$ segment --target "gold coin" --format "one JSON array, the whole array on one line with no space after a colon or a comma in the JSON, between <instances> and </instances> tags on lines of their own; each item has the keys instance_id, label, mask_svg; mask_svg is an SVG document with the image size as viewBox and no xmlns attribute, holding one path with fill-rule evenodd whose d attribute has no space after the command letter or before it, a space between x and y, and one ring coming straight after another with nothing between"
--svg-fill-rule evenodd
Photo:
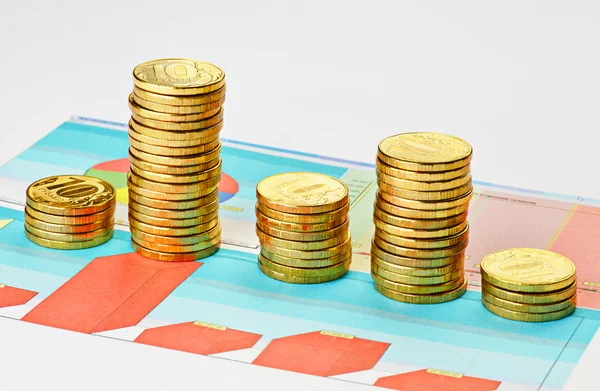
<instances>
[{"instance_id":1,"label":"gold coin","mask_svg":"<svg viewBox=\"0 0 600 391\"><path fill-rule=\"evenodd\" d=\"M147 153L130 146L129 154L150 163L171 166L195 166L209 162L219 157L221 150L221 144L219 143L216 148L205 153L191 156L183 157L164 156Z\"/></svg>"},{"instance_id":2,"label":"gold coin","mask_svg":"<svg viewBox=\"0 0 600 391\"><path fill-rule=\"evenodd\" d=\"M203 242L205 242L218 237L221 235L221 228L219 223L207 231L198 234L185 236L176 236L178 237L168 236L156 235L141 231L132 227L131 230L132 235L141 240L140 243L145 242L150 242L164 245L183 246L194 245Z\"/></svg>"},{"instance_id":3,"label":"gold coin","mask_svg":"<svg viewBox=\"0 0 600 391\"><path fill-rule=\"evenodd\" d=\"M219 201L216 200L209 204L200 208L180 209L181 210L155 208L139 204L132 200L129 200L129 207L137 212L148 216L169 219L188 219L206 215L217 210L219 206Z\"/></svg>"},{"instance_id":4,"label":"gold coin","mask_svg":"<svg viewBox=\"0 0 600 391\"><path fill-rule=\"evenodd\" d=\"M152 145L145 143L135 139L129 133L129 142L131 147L136 149L136 150L155 155L182 157L186 157L193 155L203 154L213 150L221 144L218 137L206 144L190 147L181 147L177 148Z\"/></svg>"},{"instance_id":5,"label":"gold coin","mask_svg":"<svg viewBox=\"0 0 600 391\"><path fill-rule=\"evenodd\" d=\"M101 212L86 215L70 216L62 216L44 213L36 210L27 205L26 204L25 210L29 215L35 219L54 224L82 225L110 219L114 217L115 210L115 206Z\"/></svg>"},{"instance_id":6,"label":"gold coin","mask_svg":"<svg viewBox=\"0 0 600 391\"><path fill-rule=\"evenodd\" d=\"M335 275L344 270L348 270L351 263L351 259L346 260L338 264L326 267L316 268L306 268L292 267L278 264L268 259L261 253L258 256L259 262L263 264L264 267L276 272L289 276L298 277L321 277L333 274Z\"/></svg>"},{"instance_id":7,"label":"gold coin","mask_svg":"<svg viewBox=\"0 0 600 391\"><path fill-rule=\"evenodd\" d=\"M379 179L377 181L380 191L398 197L421 201L443 201L460 197L472 191L472 185L470 177L469 180L466 184L456 188L438 191L421 191L402 189L383 182Z\"/></svg>"},{"instance_id":8,"label":"gold coin","mask_svg":"<svg viewBox=\"0 0 600 391\"><path fill-rule=\"evenodd\" d=\"M445 283L456 279L464 275L464 270L455 270L443 275L437 276L413 276L394 273L380 267L374 263L371 266L371 272L387 280L403 284L416 285L432 285Z\"/></svg>"},{"instance_id":9,"label":"gold coin","mask_svg":"<svg viewBox=\"0 0 600 391\"><path fill-rule=\"evenodd\" d=\"M328 223L342 219L346 219L349 211L349 203L338 209L328 212L316 214L298 214L281 212L267 207L259 202L256 202L256 210L268 217L276 220L299 224L311 224Z\"/></svg>"},{"instance_id":10,"label":"gold coin","mask_svg":"<svg viewBox=\"0 0 600 391\"><path fill-rule=\"evenodd\" d=\"M343 243L349 238L349 234L347 230L343 233L336 237L323 240L305 242L282 239L271 236L262 231L257 226L256 231L257 235L262 245L266 243L276 246L286 248L293 250L307 251L314 250L321 250L336 246Z\"/></svg>"},{"instance_id":11,"label":"gold coin","mask_svg":"<svg viewBox=\"0 0 600 391\"><path fill-rule=\"evenodd\" d=\"M91 240L96 238L107 234L113 230L114 226L110 225L96 230L84 233L58 233L50 231L46 231L35 227L25 222L25 227L27 231L38 237L45 239L54 240L64 242L78 242Z\"/></svg>"},{"instance_id":12,"label":"gold coin","mask_svg":"<svg viewBox=\"0 0 600 391\"><path fill-rule=\"evenodd\" d=\"M349 249L344 252L329 258L315 259L301 259L291 258L279 255L270 251L263 246L261 249L261 254L268 259L279 264L292 267L307 268L318 268L332 266L348 260L352 255L351 249Z\"/></svg>"},{"instance_id":13,"label":"gold coin","mask_svg":"<svg viewBox=\"0 0 600 391\"><path fill-rule=\"evenodd\" d=\"M134 93L132 94L133 101L140 107L157 112L175 114L182 115L202 113L217 109L225 103L225 96L216 101L204 104L187 106L181 105L170 105L152 102L153 101L146 100Z\"/></svg>"},{"instance_id":14,"label":"gold coin","mask_svg":"<svg viewBox=\"0 0 600 391\"><path fill-rule=\"evenodd\" d=\"M436 191L444 192L464 185L471 182L471 177L470 173L460 177L445 181L429 182L420 182L409 180L396 178L376 170L377 177L380 181L397 188L404 190L409 190L423 192L438 192Z\"/></svg>"},{"instance_id":15,"label":"gold coin","mask_svg":"<svg viewBox=\"0 0 600 391\"><path fill-rule=\"evenodd\" d=\"M480 264L482 279L497 287L520 292L550 292L566 288L575 282L575 266L568 258L553 252L544 250L527 248L512 248L491 253L484 257Z\"/></svg>"},{"instance_id":16,"label":"gold coin","mask_svg":"<svg viewBox=\"0 0 600 391\"><path fill-rule=\"evenodd\" d=\"M290 249L286 247L282 247L269 242L261 242L262 248L270 252L284 257L307 260L330 258L346 252L352 247L351 239L349 236L348 239L342 243L336 246L327 248L320 250L313 250L309 251Z\"/></svg>"},{"instance_id":17,"label":"gold coin","mask_svg":"<svg viewBox=\"0 0 600 391\"><path fill-rule=\"evenodd\" d=\"M196 148L215 142L219 137L219 133L217 133L201 138L186 140L177 140L163 139L149 136L138 132L129 125L129 136L139 142L156 146L166 148Z\"/></svg>"},{"instance_id":18,"label":"gold coin","mask_svg":"<svg viewBox=\"0 0 600 391\"><path fill-rule=\"evenodd\" d=\"M470 191L463 196L448 200L440 201L429 201L413 200L392 195L378 190L378 196L387 202L400 207L418 210L430 211L445 210L458 207L469 203L472 197L472 191Z\"/></svg>"},{"instance_id":19,"label":"gold coin","mask_svg":"<svg viewBox=\"0 0 600 391\"><path fill-rule=\"evenodd\" d=\"M221 88L215 91L208 93L196 95L178 96L158 94L141 89L134 85L134 94L145 100L160 104L175 106L191 106L208 104L224 98L226 94L226 87L224 84Z\"/></svg>"},{"instance_id":20,"label":"gold coin","mask_svg":"<svg viewBox=\"0 0 600 391\"><path fill-rule=\"evenodd\" d=\"M193 131L208 128L216 125L223 120L224 114L224 108L222 107L218 109L216 114L205 119L191 122L174 122L162 121L143 117L132 112L132 119L145 126L162 130L177 131Z\"/></svg>"},{"instance_id":21,"label":"gold coin","mask_svg":"<svg viewBox=\"0 0 600 391\"><path fill-rule=\"evenodd\" d=\"M258 202L269 208L283 212L303 214L321 213L339 209L349 202L348 189L344 183L332 177L322 174L303 172L293 172L273 175L262 180L257 184L256 193Z\"/></svg>"},{"instance_id":22,"label":"gold coin","mask_svg":"<svg viewBox=\"0 0 600 391\"><path fill-rule=\"evenodd\" d=\"M177 175L157 173L141 169L132 164L130 169L138 176L145 179L157 182L179 184L191 184L201 182L220 175L221 171L221 162L218 158L218 165L207 170L191 174L187 174Z\"/></svg>"},{"instance_id":23,"label":"gold coin","mask_svg":"<svg viewBox=\"0 0 600 391\"><path fill-rule=\"evenodd\" d=\"M189 142L193 144L199 144L202 143L196 140L202 140L217 135L223 129L224 122L222 121L210 127L196 131L171 131L158 129L145 126L130 118L129 127L139 134L156 139L175 142Z\"/></svg>"},{"instance_id":24,"label":"gold coin","mask_svg":"<svg viewBox=\"0 0 600 391\"><path fill-rule=\"evenodd\" d=\"M431 294L451 291L457 288L463 284L465 280L464 276L460 276L454 280L438 284L426 285L413 285L400 283L388 280L372 272L371 275L375 284L394 291L399 292L413 294Z\"/></svg>"},{"instance_id":25,"label":"gold coin","mask_svg":"<svg viewBox=\"0 0 600 391\"><path fill-rule=\"evenodd\" d=\"M425 230L446 229L461 224L466 221L468 213L466 211L458 215L448 217L439 219L414 219L395 216L381 210L378 204L375 204L374 211L374 217L385 223L398 227L409 229L420 229Z\"/></svg>"},{"instance_id":26,"label":"gold coin","mask_svg":"<svg viewBox=\"0 0 600 391\"><path fill-rule=\"evenodd\" d=\"M257 207L255 211L256 212L257 222L261 224L261 226L275 228L281 230L291 231L299 233L324 231L333 229L342 225L347 221L347 217L343 217L337 220L321 223L314 223L308 224L294 223L273 219L261 213ZM263 231L267 232L264 228Z\"/></svg>"},{"instance_id":27,"label":"gold coin","mask_svg":"<svg viewBox=\"0 0 600 391\"><path fill-rule=\"evenodd\" d=\"M166 253L144 248L138 244L132 238L132 246L137 253L147 258L159 261L172 262L185 262L194 261L206 258L216 253L220 247L220 243L206 249L197 252L187 253Z\"/></svg>"},{"instance_id":28,"label":"gold coin","mask_svg":"<svg viewBox=\"0 0 600 391\"><path fill-rule=\"evenodd\" d=\"M452 290L444 292L432 294L410 294L391 290L380 285L374 284L376 290L386 297L397 301L415 304L437 304L451 301L461 297L466 292L468 283L464 280L463 284Z\"/></svg>"},{"instance_id":29,"label":"gold coin","mask_svg":"<svg viewBox=\"0 0 600 391\"><path fill-rule=\"evenodd\" d=\"M385 261L381 259L372 251L371 260L372 264L375 265L381 269L397 274L408 276L421 277L428 277L441 276L458 270L462 270L464 266L464 262L462 258L455 262L443 267L408 267Z\"/></svg>"},{"instance_id":30,"label":"gold coin","mask_svg":"<svg viewBox=\"0 0 600 391\"><path fill-rule=\"evenodd\" d=\"M31 226L38 229L54 233L73 234L82 234L90 232L110 226L114 226L114 216L106 220L102 220L87 224L73 225L50 223L35 219L26 212L25 215L25 222Z\"/></svg>"},{"instance_id":31,"label":"gold coin","mask_svg":"<svg viewBox=\"0 0 600 391\"><path fill-rule=\"evenodd\" d=\"M105 181L97 178L78 175L62 175L47 177L36 181L27 188L26 193L28 205L35 209L45 213L63 216L70 216L87 215L103 211L112 208L116 203L116 193L112 185Z\"/></svg>"},{"instance_id":32,"label":"gold coin","mask_svg":"<svg viewBox=\"0 0 600 391\"><path fill-rule=\"evenodd\" d=\"M140 177L130 171L128 175L129 181L140 187L141 187L155 191L165 193L165 199L169 200L181 198L182 199L199 198L207 195L213 192L217 187L221 177L218 175L203 181L197 183L187 184L169 184L147 180Z\"/></svg>"},{"instance_id":33,"label":"gold coin","mask_svg":"<svg viewBox=\"0 0 600 391\"><path fill-rule=\"evenodd\" d=\"M145 108L137 104L134 99L133 93L129 95L128 103L130 111L138 116L153 120L169 122L182 123L200 121L215 115L220 111L220 106L209 111L193 114L176 114L153 111Z\"/></svg>"},{"instance_id":34,"label":"gold coin","mask_svg":"<svg viewBox=\"0 0 600 391\"><path fill-rule=\"evenodd\" d=\"M324 241L329 239L338 237L343 235L345 240L348 229L348 219L342 225L332 229L314 232L297 232L274 228L257 221L257 226L259 230L271 236L281 239L303 242L307 242Z\"/></svg>"},{"instance_id":35,"label":"gold coin","mask_svg":"<svg viewBox=\"0 0 600 391\"><path fill-rule=\"evenodd\" d=\"M189 253L201 251L211 248L220 243L221 239L220 232L216 237L203 242L198 243L190 245L177 245L156 243L151 241L147 241L143 240L137 236L132 234L132 240L135 240L136 244L145 248L149 250L161 252L166 253Z\"/></svg>"},{"instance_id":36,"label":"gold coin","mask_svg":"<svg viewBox=\"0 0 600 391\"><path fill-rule=\"evenodd\" d=\"M156 60L143 63L135 67L133 71L133 75L134 85L141 89L159 94L163 94L179 96L184 96L208 93L219 89L225 85L225 74L220 68L213 64L206 62L180 58L169 58Z\"/></svg>"},{"instance_id":37,"label":"gold coin","mask_svg":"<svg viewBox=\"0 0 600 391\"><path fill-rule=\"evenodd\" d=\"M214 202L219 200L220 197L218 189L204 197L189 200L173 201L158 200L142 196L134 192L131 186L129 188L129 199L139 204L157 209L178 210L182 210L196 208L202 208Z\"/></svg>"},{"instance_id":38,"label":"gold coin","mask_svg":"<svg viewBox=\"0 0 600 391\"><path fill-rule=\"evenodd\" d=\"M199 216L191 218L179 219L167 218L163 218L146 215L138 212L130 208L129 211L129 215L138 221L159 227L178 228L187 228L206 223L218 217L218 210Z\"/></svg>"},{"instance_id":39,"label":"gold coin","mask_svg":"<svg viewBox=\"0 0 600 391\"><path fill-rule=\"evenodd\" d=\"M446 258L465 250L468 244L468 236L464 242L448 247L431 249L411 248L397 245L386 241L378 235L375 235L374 239L376 244L383 250L402 257L413 258L421 258L425 259L438 258Z\"/></svg>"},{"instance_id":40,"label":"gold coin","mask_svg":"<svg viewBox=\"0 0 600 391\"><path fill-rule=\"evenodd\" d=\"M54 249L67 250L76 250L89 248L98 246L105 243L110 240L113 236L114 231L110 229L107 234L95 238L90 240L82 241L74 241L69 242L65 241L52 240L40 237L32 233L27 230L25 230L26 237L32 242L38 245L45 247Z\"/></svg>"},{"instance_id":41,"label":"gold coin","mask_svg":"<svg viewBox=\"0 0 600 391\"><path fill-rule=\"evenodd\" d=\"M386 251L377 245L377 241L381 242L381 240L374 236L371 247L371 255L386 262L405 267L418 268L438 268L450 266L464 262L465 254L465 250L459 251L456 253L445 257L425 259L421 258L415 258L400 256Z\"/></svg>"},{"instance_id":42,"label":"gold coin","mask_svg":"<svg viewBox=\"0 0 600 391\"><path fill-rule=\"evenodd\" d=\"M468 224L466 220L459 224L448 228L428 230L404 228L388 224L375 217L374 221L376 228L381 230L390 235L399 236L406 238L419 239L426 239L441 238L456 235L465 229Z\"/></svg>"},{"instance_id":43,"label":"gold coin","mask_svg":"<svg viewBox=\"0 0 600 391\"><path fill-rule=\"evenodd\" d=\"M541 322L558 320L567 317L577 310L575 306L568 307L560 311L545 313L528 313L509 310L495 305L489 302L484 298L482 296L482 303L487 310L494 314L507 319L525 322Z\"/></svg>"},{"instance_id":44,"label":"gold coin","mask_svg":"<svg viewBox=\"0 0 600 391\"><path fill-rule=\"evenodd\" d=\"M337 273L323 276L313 277L304 277L292 276L272 270L267 267L259 261L258 264L259 267L262 272L269 277L283 282L301 284L311 284L322 283L332 281L337 279L345 275L348 270L344 269Z\"/></svg>"},{"instance_id":45,"label":"gold coin","mask_svg":"<svg viewBox=\"0 0 600 391\"><path fill-rule=\"evenodd\" d=\"M464 242L468 237L469 229L468 224L462 231L449 237L439 238L419 238L417 239L399 236L396 236L380 229L376 229L376 235L387 242L398 246L411 248L414 249L437 249L450 247Z\"/></svg>"},{"instance_id":46,"label":"gold coin","mask_svg":"<svg viewBox=\"0 0 600 391\"><path fill-rule=\"evenodd\" d=\"M219 224L219 219L215 218L205 223L199 224L194 226L177 228L157 226L152 224L145 223L137 220L129 214L129 223L131 228L154 235L180 237L201 234L213 228Z\"/></svg>"},{"instance_id":47,"label":"gold coin","mask_svg":"<svg viewBox=\"0 0 600 391\"><path fill-rule=\"evenodd\" d=\"M387 202L381 198L378 193L375 203L382 211L395 216L412 219L442 219L458 215L468 210L469 205L468 203L452 208L440 210L419 210L400 207Z\"/></svg>"},{"instance_id":48,"label":"gold coin","mask_svg":"<svg viewBox=\"0 0 600 391\"><path fill-rule=\"evenodd\" d=\"M577 303L577 296L575 295L565 300L556 303L540 304L526 304L513 302L499 298L484 290L481 293L484 299L491 304L505 309L519 312L540 314L545 313L560 311L572 306L575 307Z\"/></svg>"},{"instance_id":49,"label":"gold coin","mask_svg":"<svg viewBox=\"0 0 600 391\"><path fill-rule=\"evenodd\" d=\"M384 163L397 168L413 171L434 172L455 170L465 166L472 160L472 148L469 143L459 138L445 134L429 132L416 132L394 135L381 141L378 147L379 157Z\"/></svg>"},{"instance_id":50,"label":"gold coin","mask_svg":"<svg viewBox=\"0 0 600 391\"><path fill-rule=\"evenodd\" d=\"M151 163L138 159L130 152L129 156L129 160L132 166L135 166L138 170L149 171L154 173L170 175L186 175L193 174L208 170L220 164L221 160L218 157L208 162L191 166L174 166Z\"/></svg>"},{"instance_id":51,"label":"gold coin","mask_svg":"<svg viewBox=\"0 0 600 391\"><path fill-rule=\"evenodd\" d=\"M455 170L438 172L420 172L404 170L387 165L382 160L378 158L376 163L377 170L385 174L396 178L420 182L431 182L446 181L467 175L470 171L470 164Z\"/></svg>"},{"instance_id":52,"label":"gold coin","mask_svg":"<svg viewBox=\"0 0 600 391\"><path fill-rule=\"evenodd\" d=\"M216 186L211 192L207 191L194 192L189 194L181 193L165 193L161 191L157 191L140 186L137 185L131 182L130 177L132 175L128 175L128 181L127 183L130 195L133 192L144 197L171 204L171 202L178 202L193 203L200 199L204 198L218 190Z\"/></svg>"},{"instance_id":53,"label":"gold coin","mask_svg":"<svg viewBox=\"0 0 600 391\"><path fill-rule=\"evenodd\" d=\"M566 300L577 294L577 283L575 282L568 287L561 290L544 293L529 293L525 294L521 292L515 292L498 288L490 284L486 280L481 280L481 287L496 297L516 303L531 304L547 304L554 303Z\"/></svg>"}]
</instances>

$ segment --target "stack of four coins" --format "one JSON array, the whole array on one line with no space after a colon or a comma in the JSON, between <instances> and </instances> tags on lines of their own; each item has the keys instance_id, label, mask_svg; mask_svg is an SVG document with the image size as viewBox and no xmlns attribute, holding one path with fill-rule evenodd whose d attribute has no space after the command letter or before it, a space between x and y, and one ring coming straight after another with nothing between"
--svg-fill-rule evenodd
<instances>
[{"instance_id":1,"label":"stack of four coins","mask_svg":"<svg viewBox=\"0 0 600 391\"><path fill-rule=\"evenodd\" d=\"M269 277L291 283L318 283L330 281L342 277L349 269L352 259L351 240L348 229L349 196L347 186L340 181L322 174L306 173L287 173L270 176L261 181L257 186L256 192L258 201L256 205L257 226L256 230L261 246L261 251L258 258L260 270Z\"/></svg>"},{"instance_id":2,"label":"stack of four coins","mask_svg":"<svg viewBox=\"0 0 600 391\"><path fill-rule=\"evenodd\" d=\"M212 255L219 249L221 237L221 229L218 216L219 200L218 184L220 179L221 167L219 133L223 126L223 105L225 98L225 76L222 70L216 66L208 63L184 59L165 59L144 63L134 69L134 91L129 97L129 106L132 112L132 117L129 123L130 158L131 167L128 177L129 199L129 219L134 249L143 256L160 261L191 261Z\"/></svg>"}]
</instances>

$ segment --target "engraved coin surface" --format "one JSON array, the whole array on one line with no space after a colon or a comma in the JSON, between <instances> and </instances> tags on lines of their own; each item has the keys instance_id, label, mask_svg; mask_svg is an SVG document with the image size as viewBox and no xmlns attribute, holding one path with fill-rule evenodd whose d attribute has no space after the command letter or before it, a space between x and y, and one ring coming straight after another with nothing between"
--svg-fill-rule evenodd
<instances>
[{"instance_id":1,"label":"engraved coin surface","mask_svg":"<svg viewBox=\"0 0 600 391\"><path fill-rule=\"evenodd\" d=\"M194 95L206 93L217 90L223 86L225 81L225 73L218 67L211 63L180 58L172 58L170 59L162 59L146 62L135 67L133 72L134 84L138 87L144 90L160 94L179 95Z\"/></svg>"}]
</instances>

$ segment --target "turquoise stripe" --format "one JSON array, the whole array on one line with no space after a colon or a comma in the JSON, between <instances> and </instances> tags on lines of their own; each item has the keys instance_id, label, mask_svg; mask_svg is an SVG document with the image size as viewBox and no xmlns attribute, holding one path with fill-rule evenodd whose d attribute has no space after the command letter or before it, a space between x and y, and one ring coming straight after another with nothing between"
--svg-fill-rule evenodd
<instances>
[{"instance_id":1,"label":"turquoise stripe","mask_svg":"<svg viewBox=\"0 0 600 391\"><path fill-rule=\"evenodd\" d=\"M47 297L53 292L66 282L70 278L59 276L54 274L35 271L0 264L0 282L7 285L37 292L39 293L35 298L41 300ZM0 251L0 259L4 259L2 254Z\"/></svg>"},{"instance_id":2,"label":"turquoise stripe","mask_svg":"<svg viewBox=\"0 0 600 391\"><path fill-rule=\"evenodd\" d=\"M68 126L61 126L34 145L36 149L53 150L73 151L72 154L99 156L104 158L104 160L109 160L127 157L127 153L129 146L126 132L108 132L102 133L74 131ZM70 153L65 153L62 159L70 159Z\"/></svg>"},{"instance_id":3,"label":"turquoise stripe","mask_svg":"<svg viewBox=\"0 0 600 391\"><path fill-rule=\"evenodd\" d=\"M83 174L86 170L83 168L79 168L72 165L68 166L62 165L52 164L50 158L48 162L39 162L27 160L23 160L22 158L15 158L0 168L0 177L11 178L30 183L45 177L55 175L61 175L65 173L74 174ZM64 155L55 154L54 162L62 161L62 164L70 164L68 160L64 158Z\"/></svg>"}]
</instances>

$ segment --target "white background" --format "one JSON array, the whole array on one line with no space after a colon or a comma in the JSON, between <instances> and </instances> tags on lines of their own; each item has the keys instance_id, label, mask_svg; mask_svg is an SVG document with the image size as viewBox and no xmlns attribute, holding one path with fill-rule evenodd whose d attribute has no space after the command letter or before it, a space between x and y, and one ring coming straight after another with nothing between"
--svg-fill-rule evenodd
<instances>
[{"instance_id":1,"label":"white background","mask_svg":"<svg viewBox=\"0 0 600 391\"><path fill-rule=\"evenodd\" d=\"M127 97L132 88L131 71L140 62L163 57L189 57L214 62L226 71L228 83L224 137L373 163L378 141L389 135L405 131L434 130L461 136L473 144L475 152L472 169L475 179L513 186L600 198L598 151L600 125L600 1L482 1L374 1L222 1L12 1L0 0L0 163L7 161L73 114L125 122L128 118ZM56 355L46 365L82 363L91 357L68 361L58 345ZM46 348L45 355L54 347L41 345L20 345L34 353ZM119 367L113 360L104 360L107 366ZM107 354L91 348L90 354Z\"/></svg>"}]
</instances>

